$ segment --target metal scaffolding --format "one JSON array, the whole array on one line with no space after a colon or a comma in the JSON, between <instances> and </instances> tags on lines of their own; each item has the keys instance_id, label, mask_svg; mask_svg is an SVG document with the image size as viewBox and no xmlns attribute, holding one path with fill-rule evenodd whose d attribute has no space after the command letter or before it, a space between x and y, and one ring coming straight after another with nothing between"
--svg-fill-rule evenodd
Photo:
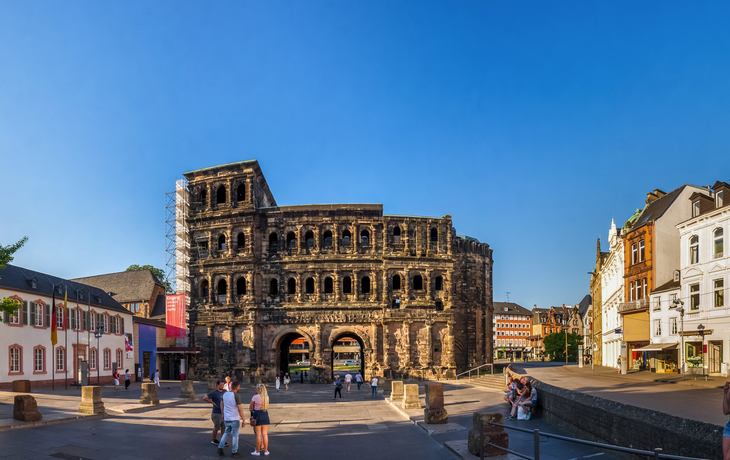
<instances>
[{"instance_id":1,"label":"metal scaffolding","mask_svg":"<svg viewBox=\"0 0 730 460\"><path fill-rule=\"evenodd\" d=\"M189 198L188 183L184 178L176 181L175 191L166 193L165 205L166 213L165 223L166 281L170 282L173 291L177 294L189 294L190 288L188 262L189 264L190 239L186 219L189 207Z\"/></svg>"}]
</instances>

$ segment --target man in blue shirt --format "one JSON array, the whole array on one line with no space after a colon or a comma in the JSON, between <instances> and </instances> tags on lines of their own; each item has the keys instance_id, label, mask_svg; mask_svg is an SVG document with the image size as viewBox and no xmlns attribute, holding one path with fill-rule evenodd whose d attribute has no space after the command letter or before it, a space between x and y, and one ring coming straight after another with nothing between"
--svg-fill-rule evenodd
<instances>
[{"instance_id":1,"label":"man in blue shirt","mask_svg":"<svg viewBox=\"0 0 730 460\"><path fill-rule=\"evenodd\" d=\"M217 445L219 442L217 438L219 428L223 434L225 427L223 417L221 410L221 403L223 396L226 391L224 388L224 380L218 380L217 384L217 388L209 393L204 397L204 401L213 404L211 419L214 425L213 432L213 438L211 443Z\"/></svg>"}]
</instances>

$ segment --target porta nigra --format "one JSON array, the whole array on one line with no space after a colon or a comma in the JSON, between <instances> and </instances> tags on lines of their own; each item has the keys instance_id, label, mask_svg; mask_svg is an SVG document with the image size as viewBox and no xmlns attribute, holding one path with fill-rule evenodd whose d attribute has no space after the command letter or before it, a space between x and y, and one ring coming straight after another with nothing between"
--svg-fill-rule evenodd
<instances>
[{"instance_id":1,"label":"porta nigra","mask_svg":"<svg viewBox=\"0 0 730 460\"><path fill-rule=\"evenodd\" d=\"M302 337L310 360L310 382L323 382L332 380L335 345L342 337L357 340L361 349L361 369L366 380L375 375L390 378L452 378L459 372L492 361L492 252L489 245L456 233L449 214L440 218L385 215L380 204L277 205L256 159L187 172L189 203L184 218L190 244L188 267L191 301L188 308L191 344L201 349L190 361L190 377L201 379L228 375L269 380L288 367L291 342Z\"/></svg>"}]
</instances>

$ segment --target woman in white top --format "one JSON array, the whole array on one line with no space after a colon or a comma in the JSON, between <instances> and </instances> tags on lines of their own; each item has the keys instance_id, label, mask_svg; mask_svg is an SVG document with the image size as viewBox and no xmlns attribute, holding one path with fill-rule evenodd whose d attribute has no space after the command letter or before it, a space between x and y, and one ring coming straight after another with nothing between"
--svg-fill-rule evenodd
<instances>
[{"instance_id":1,"label":"woman in white top","mask_svg":"<svg viewBox=\"0 0 730 460\"><path fill-rule=\"evenodd\" d=\"M276 390L279 391L280 385L280 377L277 375L275 383Z\"/></svg>"},{"instance_id":2,"label":"woman in white top","mask_svg":"<svg viewBox=\"0 0 730 460\"><path fill-rule=\"evenodd\" d=\"M268 448L268 426L270 422L268 411L269 400L266 388L264 384L258 384L256 388L256 393L253 397L250 404L250 410L252 411L251 420L255 432L256 440L256 450L251 454L258 457L263 452L264 455L269 455Z\"/></svg>"}]
</instances>

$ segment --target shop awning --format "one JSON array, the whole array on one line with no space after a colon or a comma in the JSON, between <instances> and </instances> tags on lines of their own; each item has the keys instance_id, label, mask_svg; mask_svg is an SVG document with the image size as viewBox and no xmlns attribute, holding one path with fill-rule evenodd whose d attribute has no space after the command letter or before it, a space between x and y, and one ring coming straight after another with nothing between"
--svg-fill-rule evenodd
<instances>
[{"instance_id":1,"label":"shop awning","mask_svg":"<svg viewBox=\"0 0 730 460\"><path fill-rule=\"evenodd\" d=\"M643 347L631 349L635 352L640 351L662 351L666 350L677 349L678 343L674 343L656 343L647 345Z\"/></svg>"},{"instance_id":2,"label":"shop awning","mask_svg":"<svg viewBox=\"0 0 730 460\"><path fill-rule=\"evenodd\" d=\"M528 352L532 351L532 347L526 347L524 350L524 352Z\"/></svg>"}]
</instances>

